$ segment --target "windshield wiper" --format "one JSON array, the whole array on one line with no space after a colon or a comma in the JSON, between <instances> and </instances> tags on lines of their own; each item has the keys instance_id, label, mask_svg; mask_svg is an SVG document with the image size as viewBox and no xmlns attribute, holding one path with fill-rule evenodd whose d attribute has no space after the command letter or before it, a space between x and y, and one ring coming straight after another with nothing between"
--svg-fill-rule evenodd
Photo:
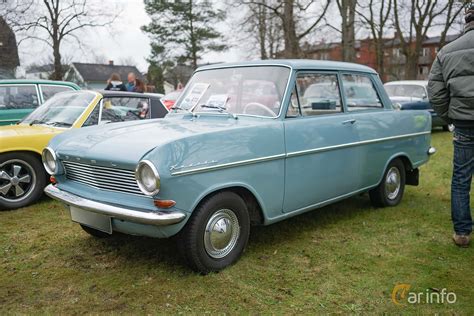
<instances>
[{"instance_id":1,"label":"windshield wiper","mask_svg":"<svg viewBox=\"0 0 474 316\"><path fill-rule=\"evenodd\" d=\"M30 126L38 124L42 124L45 123L40 120L36 119L34 120L32 120L29 124Z\"/></svg>"},{"instance_id":2,"label":"windshield wiper","mask_svg":"<svg viewBox=\"0 0 474 316\"><path fill-rule=\"evenodd\" d=\"M213 105L201 104L203 105L198 105L202 108L204 108L217 109L220 113L224 113L227 114L235 119L239 118L237 116L237 115L228 111L227 111L226 107L221 106L217 106Z\"/></svg>"},{"instance_id":3,"label":"windshield wiper","mask_svg":"<svg viewBox=\"0 0 474 316\"><path fill-rule=\"evenodd\" d=\"M55 121L57 122L50 122L46 123L47 125L60 126L71 127L72 125L71 123L65 122L59 122Z\"/></svg>"}]
</instances>

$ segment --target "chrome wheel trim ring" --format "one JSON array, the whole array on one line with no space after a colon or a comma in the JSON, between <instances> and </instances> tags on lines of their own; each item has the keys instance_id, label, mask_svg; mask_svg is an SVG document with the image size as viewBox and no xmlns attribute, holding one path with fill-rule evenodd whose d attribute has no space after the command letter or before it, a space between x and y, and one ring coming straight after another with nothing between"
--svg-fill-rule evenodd
<instances>
[{"instance_id":1,"label":"chrome wheel trim ring","mask_svg":"<svg viewBox=\"0 0 474 316\"><path fill-rule=\"evenodd\" d=\"M206 253L212 258L219 259L228 255L234 248L240 236L240 227L238 219L235 213L229 209L220 209L213 214L207 222L204 234L204 245Z\"/></svg>"},{"instance_id":2,"label":"chrome wheel trim ring","mask_svg":"<svg viewBox=\"0 0 474 316\"><path fill-rule=\"evenodd\" d=\"M0 199L9 202L14 202L12 203L20 202L29 197L36 187L36 173L31 165L26 162L26 161L18 159L10 159L0 165ZM15 195L19 198L5 197L10 191L15 190ZM11 165L14 172L7 172L5 168ZM23 187L19 183L26 183L29 184ZM23 174L25 170L27 174Z\"/></svg>"},{"instance_id":3,"label":"chrome wheel trim ring","mask_svg":"<svg viewBox=\"0 0 474 316\"><path fill-rule=\"evenodd\" d=\"M385 191L386 195L389 200L395 200L397 197L400 191L401 187L401 177L399 169L395 167L391 167L387 173L385 180Z\"/></svg>"}]
</instances>

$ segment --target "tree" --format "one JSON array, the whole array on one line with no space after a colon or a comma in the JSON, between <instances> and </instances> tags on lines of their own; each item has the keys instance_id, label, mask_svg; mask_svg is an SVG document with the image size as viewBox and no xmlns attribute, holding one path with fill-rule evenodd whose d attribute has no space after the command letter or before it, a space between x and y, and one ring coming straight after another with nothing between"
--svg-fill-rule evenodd
<instances>
[{"instance_id":1,"label":"tree","mask_svg":"<svg viewBox=\"0 0 474 316\"><path fill-rule=\"evenodd\" d=\"M441 22L444 24L443 28L441 32L441 36L438 47L441 48L446 44L446 39L448 31L450 31L457 19L461 16L463 11L469 4L467 1L457 0L459 1L451 0L448 1L448 6L441 18L442 20L444 17L444 21ZM460 23L464 24L463 21Z\"/></svg>"},{"instance_id":2,"label":"tree","mask_svg":"<svg viewBox=\"0 0 474 316\"><path fill-rule=\"evenodd\" d=\"M216 28L216 24L225 18L225 11L213 8L213 4L207 0L168 1L156 0L145 1L145 9L152 19L152 22L141 29L150 35L152 42L152 54L151 59L155 61L164 60L175 60L181 63L191 62L192 66L196 68L199 60L204 53L211 51L222 51L228 48L221 41L224 37Z\"/></svg>"},{"instance_id":3,"label":"tree","mask_svg":"<svg viewBox=\"0 0 474 316\"><path fill-rule=\"evenodd\" d=\"M53 50L54 70L51 78L57 80L61 80L64 73L63 65L61 61L61 46L63 42L69 38L75 39L80 43L77 33L81 30L109 25L113 23L118 15L113 13L115 10L108 9L106 13L98 9L92 0L27 0L25 1L17 0L18 4L14 9L15 13L11 19L15 30L26 34L26 38L38 40L47 44Z\"/></svg>"},{"instance_id":4,"label":"tree","mask_svg":"<svg viewBox=\"0 0 474 316\"><path fill-rule=\"evenodd\" d=\"M385 45L385 41L384 37L389 27L389 20L391 16L393 0L381 1L369 0L363 3L359 0L359 9L357 12L362 21L364 26L369 30L373 40L375 51L377 70L381 77L384 78L385 74L384 51Z\"/></svg>"},{"instance_id":5,"label":"tree","mask_svg":"<svg viewBox=\"0 0 474 316\"><path fill-rule=\"evenodd\" d=\"M394 22L400 44L401 51L406 58L405 67L405 77L408 79L416 79L418 72L418 61L419 55L422 50L423 41L427 38L427 33L435 24L438 19L444 16L453 0L444 1L432 0L394 0Z\"/></svg>"},{"instance_id":6,"label":"tree","mask_svg":"<svg viewBox=\"0 0 474 316\"><path fill-rule=\"evenodd\" d=\"M356 10L357 0L336 0L337 6L341 15L341 30L342 58L343 61L353 62L355 59L355 16Z\"/></svg>"},{"instance_id":7,"label":"tree","mask_svg":"<svg viewBox=\"0 0 474 316\"><path fill-rule=\"evenodd\" d=\"M274 13L281 21L281 26L283 31L284 45L284 49L282 53L282 57L289 58L299 58L302 54L300 45L300 41L306 36L316 29L322 22L328 9L330 4L330 0L320 1L289 0L269 1L246 0L242 0L242 4L262 6ZM307 24L302 22L308 20L312 21ZM310 14L312 11L314 15Z\"/></svg>"},{"instance_id":8,"label":"tree","mask_svg":"<svg viewBox=\"0 0 474 316\"><path fill-rule=\"evenodd\" d=\"M12 30L5 20L0 16L0 73L0 78L5 77L10 78L14 77L16 67L20 65L19 60L16 38Z\"/></svg>"}]
</instances>

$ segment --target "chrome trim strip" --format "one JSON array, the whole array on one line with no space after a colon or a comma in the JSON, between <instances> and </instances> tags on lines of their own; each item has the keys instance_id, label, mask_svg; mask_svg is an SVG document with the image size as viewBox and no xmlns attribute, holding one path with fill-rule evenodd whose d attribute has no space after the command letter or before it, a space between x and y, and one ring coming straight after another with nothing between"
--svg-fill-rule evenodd
<instances>
[{"instance_id":1,"label":"chrome trim strip","mask_svg":"<svg viewBox=\"0 0 474 316\"><path fill-rule=\"evenodd\" d=\"M170 212L164 211L150 212L138 211L126 208L111 205L86 199L62 190L51 184L45 188L44 192L52 198L64 203L69 206L73 206L85 210L119 219L137 223L158 226L169 225L181 222L186 216L185 212L175 211Z\"/></svg>"},{"instance_id":2,"label":"chrome trim strip","mask_svg":"<svg viewBox=\"0 0 474 316\"><path fill-rule=\"evenodd\" d=\"M423 132L413 133L369 140L338 145L324 147L300 151L257 158L233 162L203 167L180 171L173 172L171 171L172 176L186 175L191 174L207 171L212 171L221 169L250 164L274 160L284 158L288 158L303 155L333 150L367 144L380 142L390 140L405 138L424 135L432 133L429 131L425 131Z\"/></svg>"},{"instance_id":3,"label":"chrome trim strip","mask_svg":"<svg viewBox=\"0 0 474 316\"><path fill-rule=\"evenodd\" d=\"M285 157L292 157L309 154L333 150L357 146L361 145L374 143L397 139L406 138L423 135L432 133L429 131L424 131L426 132L421 132L409 134L393 136L389 137L374 139L338 145L324 147L305 150L287 153Z\"/></svg>"},{"instance_id":4,"label":"chrome trim strip","mask_svg":"<svg viewBox=\"0 0 474 316\"><path fill-rule=\"evenodd\" d=\"M221 164L216 165L197 168L181 171L171 172L171 175L175 176L192 174L197 173L204 171L211 171L228 168L238 166L252 164L260 162L264 162L269 161L280 159L285 157L285 154L279 154L275 155L257 158L239 161Z\"/></svg>"}]
</instances>

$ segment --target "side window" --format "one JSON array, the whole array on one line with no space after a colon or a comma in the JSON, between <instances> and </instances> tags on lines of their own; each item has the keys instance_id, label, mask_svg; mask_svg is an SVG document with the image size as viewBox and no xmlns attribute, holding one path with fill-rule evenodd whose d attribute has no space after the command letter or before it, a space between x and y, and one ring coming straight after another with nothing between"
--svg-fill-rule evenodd
<instances>
[{"instance_id":1,"label":"side window","mask_svg":"<svg viewBox=\"0 0 474 316\"><path fill-rule=\"evenodd\" d=\"M87 119L82 126L85 127L90 126L97 125L99 121L100 103L96 105L93 111L92 111Z\"/></svg>"},{"instance_id":2,"label":"side window","mask_svg":"<svg viewBox=\"0 0 474 316\"><path fill-rule=\"evenodd\" d=\"M373 84L371 79L367 75L351 74L345 74L342 76L342 80L344 88L344 93L346 97L347 105L349 111L354 111L372 109L383 108L382 103Z\"/></svg>"},{"instance_id":3,"label":"side window","mask_svg":"<svg viewBox=\"0 0 474 316\"><path fill-rule=\"evenodd\" d=\"M39 104L37 92L35 85L20 85L16 86L0 86L0 109L32 109L36 108Z\"/></svg>"},{"instance_id":4,"label":"side window","mask_svg":"<svg viewBox=\"0 0 474 316\"><path fill-rule=\"evenodd\" d=\"M43 97L44 102L45 101L49 99L56 94L60 92L69 91L73 90L72 88L65 86L45 85L41 85L41 89Z\"/></svg>"},{"instance_id":5,"label":"side window","mask_svg":"<svg viewBox=\"0 0 474 316\"><path fill-rule=\"evenodd\" d=\"M298 99L296 88L296 85L293 89L292 94L291 92L290 102L287 113L286 117L292 118L290 117L296 117L300 116L299 104Z\"/></svg>"},{"instance_id":6,"label":"side window","mask_svg":"<svg viewBox=\"0 0 474 316\"><path fill-rule=\"evenodd\" d=\"M338 113L342 112L340 91L337 76L336 74L312 73L304 73L297 76L297 87L298 97L301 109L301 114L304 116L311 116Z\"/></svg>"},{"instance_id":7,"label":"side window","mask_svg":"<svg viewBox=\"0 0 474 316\"><path fill-rule=\"evenodd\" d=\"M103 106L101 118L101 123L105 123L120 122L125 121L146 119L150 118L150 103L149 99L145 98L125 97L112 97L108 98L103 98Z\"/></svg>"}]
</instances>

